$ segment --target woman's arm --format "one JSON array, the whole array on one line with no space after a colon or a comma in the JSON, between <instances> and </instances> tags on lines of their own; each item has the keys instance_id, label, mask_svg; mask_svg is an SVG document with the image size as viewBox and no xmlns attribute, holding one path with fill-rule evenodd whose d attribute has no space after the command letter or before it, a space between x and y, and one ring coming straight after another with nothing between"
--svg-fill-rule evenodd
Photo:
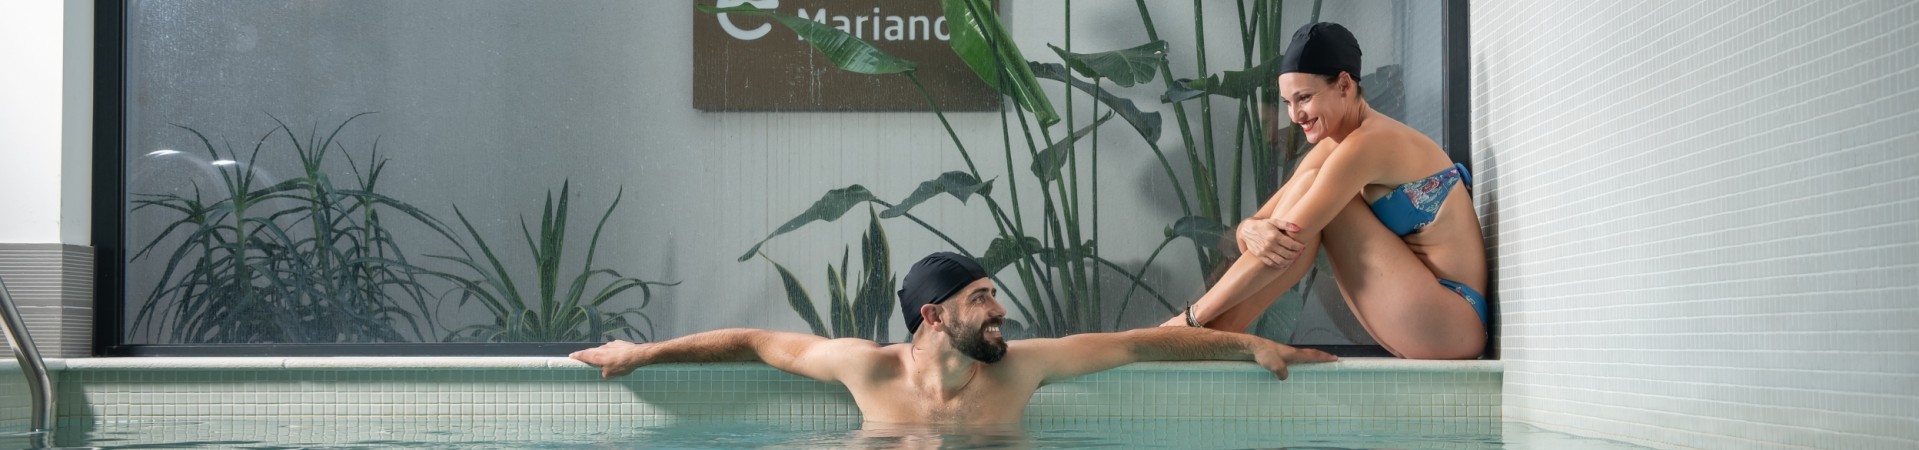
<instances>
[{"instance_id":1,"label":"woman's arm","mask_svg":"<svg viewBox=\"0 0 1919 450\"><path fill-rule=\"evenodd\" d=\"M1235 230L1235 240L1243 257L1255 257L1268 267L1282 269L1304 249L1304 244L1291 234L1301 231L1296 225L1272 218L1276 211L1285 211L1301 197L1316 176L1315 171L1307 170L1298 173L1253 217L1241 222Z\"/></svg>"},{"instance_id":2,"label":"woman's arm","mask_svg":"<svg viewBox=\"0 0 1919 450\"><path fill-rule=\"evenodd\" d=\"M1315 147L1300 160L1293 174L1269 200L1250 219L1271 219L1276 211L1283 211L1290 208L1302 196L1325 161L1332 148Z\"/></svg>"},{"instance_id":3,"label":"woman's arm","mask_svg":"<svg viewBox=\"0 0 1919 450\"><path fill-rule=\"evenodd\" d=\"M1370 145L1365 137L1354 135L1327 155L1324 164L1320 166L1298 198L1275 212L1274 219L1296 225L1302 234L1317 234L1367 185L1381 176L1384 158L1369 155Z\"/></svg>"},{"instance_id":4,"label":"woman's arm","mask_svg":"<svg viewBox=\"0 0 1919 450\"><path fill-rule=\"evenodd\" d=\"M1277 212L1290 210L1305 194L1314 181L1331 148L1314 147L1299 163L1293 174L1282 186L1254 215L1243 221L1235 228L1236 236L1235 241L1242 254L1253 255L1269 267L1282 270L1303 246L1296 238L1286 233L1296 233L1300 230L1295 224L1275 219Z\"/></svg>"}]
</instances>

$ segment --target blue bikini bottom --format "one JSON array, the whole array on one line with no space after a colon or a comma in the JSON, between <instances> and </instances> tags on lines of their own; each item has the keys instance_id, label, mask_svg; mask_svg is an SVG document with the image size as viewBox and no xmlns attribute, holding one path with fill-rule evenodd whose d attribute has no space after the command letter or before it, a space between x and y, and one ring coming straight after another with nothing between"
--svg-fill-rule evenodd
<instances>
[{"instance_id":1,"label":"blue bikini bottom","mask_svg":"<svg viewBox=\"0 0 1919 450\"><path fill-rule=\"evenodd\" d=\"M1451 280L1440 279L1439 283L1458 294L1472 306L1484 326L1490 332L1490 317L1487 302L1482 294L1468 286Z\"/></svg>"}]
</instances>

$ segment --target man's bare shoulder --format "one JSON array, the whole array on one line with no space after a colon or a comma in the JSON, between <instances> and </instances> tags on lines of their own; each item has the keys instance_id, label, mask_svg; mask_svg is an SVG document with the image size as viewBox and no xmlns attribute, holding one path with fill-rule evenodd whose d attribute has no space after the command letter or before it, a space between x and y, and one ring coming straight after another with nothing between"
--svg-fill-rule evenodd
<instances>
[{"instance_id":1,"label":"man's bare shoulder","mask_svg":"<svg viewBox=\"0 0 1919 450\"><path fill-rule=\"evenodd\" d=\"M881 350L889 346L883 346L871 340L856 338L833 338L817 344L818 348L836 351L859 352L868 352Z\"/></svg>"},{"instance_id":2,"label":"man's bare shoulder","mask_svg":"<svg viewBox=\"0 0 1919 450\"><path fill-rule=\"evenodd\" d=\"M834 360L848 362L863 362L897 358L900 353L899 348L905 347L905 344L882 345L870 340L854 338L836 338L815 344L809 353Z\"/></svg>"},{"instance_id":3,"label":"man's bare shoulder","mask_svg":"<svg viewBox=\"0 0 1919 450\"><path fill-rule=\"evenodd\" d=\"M811 352L824 359L830 359L832 363L842 365L846 368L854 368L867 379L891 377L898 373L902 367L900 360L911 345L905 344L882 345L870 340L850 338L830 339L820 344Z\"/></svg>"}]
</instances>

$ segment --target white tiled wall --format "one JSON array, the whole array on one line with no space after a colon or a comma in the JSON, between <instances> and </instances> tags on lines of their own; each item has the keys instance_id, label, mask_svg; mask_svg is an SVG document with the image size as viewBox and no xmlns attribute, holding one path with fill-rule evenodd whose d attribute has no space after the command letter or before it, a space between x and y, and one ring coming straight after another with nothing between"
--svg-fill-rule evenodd
<instances>
[{"instance_id":1,"label":"white tiled wall","mask_svg":"<svg viewBox=\"0 0 1919 450\"><path fill-rule=\"evenodd\" d=\"M1482 1L1471 3L1474 161L1482 179L1477 196L1491 242L1505 373L1504 417L1561 430L1612 436L1661 446L1708 448L1919 448L1919 25L1919 1L1779 1L1671 2Z\"/></svg>"}]
</instances>

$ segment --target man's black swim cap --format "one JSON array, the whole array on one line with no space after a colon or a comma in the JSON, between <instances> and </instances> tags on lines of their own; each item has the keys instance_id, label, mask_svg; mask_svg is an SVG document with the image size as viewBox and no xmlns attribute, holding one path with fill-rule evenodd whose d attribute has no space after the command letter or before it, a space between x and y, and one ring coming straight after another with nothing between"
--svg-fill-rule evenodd
<instances>
[{"instance_id":1,"label":"man's black swim cap","mask_svg":"<svg viewBox=\"0 0 1919 450\"><path fill-rule=\"evenodd\" d=\"M897 294L903 319L909 334L915 333L923 320L920 311L922 305L936 304L960 291L964 287L988 275L980 265L971 258L950 252L939 252L928 256L915 264L908 272Z\"/></svg>"}]
</instances>

